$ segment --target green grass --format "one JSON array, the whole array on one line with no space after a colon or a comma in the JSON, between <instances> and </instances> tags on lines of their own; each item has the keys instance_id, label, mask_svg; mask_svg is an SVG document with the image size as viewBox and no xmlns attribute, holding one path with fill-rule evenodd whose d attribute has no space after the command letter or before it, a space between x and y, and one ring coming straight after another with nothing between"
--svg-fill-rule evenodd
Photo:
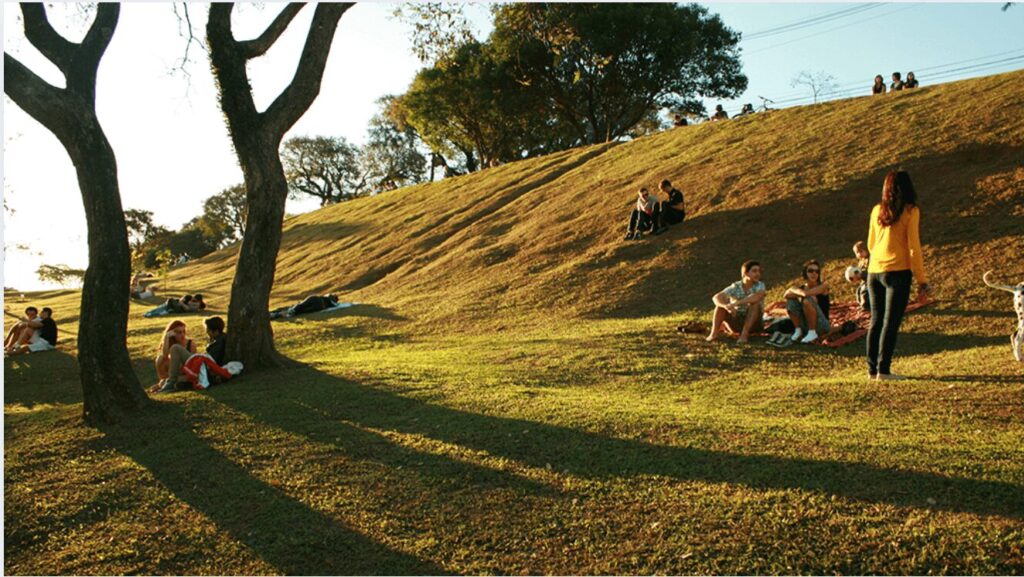
<instances>
[{"instance_id":1,"label":"green grass","mask_svg":"<svg viewBox=\"0 0 1024 577\"><path fill-rule=\"evenodd\" d=\"M348 287L345 297L365 304L326 315L274 323L278 345L303 368L249 375L205 392L159 396L138 419L101 430L83 427L75 350L77 292L6 294L6 310L17 313L27 303L54 307L63 333L59 352L5 360L5 572L10 574L129 573L243 574L580 573L1022 574L1024 568L1024 367L1012 361L1008 337L1013 321L1009 296L981 286L980 272L995 267L1007 280L1019 278L1024 204L1021 121L992 102L1019 102L1024 73L989 78L990 93L967 81L890 99L862 99L799 109L508 165L472 176L340 205L288 221L274 305L314 290ZM894 369L917 378L891 384L865 380L862 342L838 350L715 343L674 331L676 322L706 318L710 292L727 284L750 246L730 240L728 224L751 222L765 248L771 298L780 295L804 257L825 258L834 277L862 228L868 196L877 192L882 154L922 159L913 173L928 201L923 236L939 302L906 317ZM622 185L678 161L683 165L695 217L682 228L642 244L621 245L619 227L630 193ZM209 293L214 312L223 313L234 255L229 250L173 272L165 286ZM165 319L144 319L138 305L131 312L127 346L145 384L156 380L150 359ZM578 232L558 227L557 203L587 183L616 190L614 201L582 206ZM799 147L815 133L793 130L810 112L829 126L860 119L872 130L856 134L832 129L833 148ZM896 111L920 123L921 142L868 139ZM693 192L705 181L731 182L720 196ZM800 214L810 214L823 225L799 235ZM700 164L716 146L734 156ZM378 229L382 209L403 225ZM197 318L185 318L194 337L202 331Z\"/></svg>"}]
</instances>

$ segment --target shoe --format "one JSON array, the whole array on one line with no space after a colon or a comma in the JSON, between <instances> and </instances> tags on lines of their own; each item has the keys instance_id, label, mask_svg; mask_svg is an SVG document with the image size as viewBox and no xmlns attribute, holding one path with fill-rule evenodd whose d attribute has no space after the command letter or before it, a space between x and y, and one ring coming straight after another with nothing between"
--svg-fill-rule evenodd
<instances>
[{"instance_id":1,"label":"shoe","mask_svg":"<svg viewBox=\"0 0 1024 577\"><path fill-rule=\"evenodd\" d=\"M803 344L810 344L818 338L818 335L815 330L810 330L807 334L800 342Z\"/></svg>"},{"instance_id":2,"label":"shoe","mask_svg":"<svg viewBox=\"0 0 1024 577\"><path fill-rule=\"evenodd\" d=\"M634 234L633 239L636 240L642 240L644 234L640 231L636 231Z\"/></svg>"},{"instance_id":3,"label":"shoe","mask_svg":"<svg viewBox=\"0 0 1024 577\"><path fill-rule=\"evenodd\" d=\"M628 231L624 239L622 239L626 241L633 240L634 236L634 234L632 231Z\"/></svg>"},{"instance_id":4,"label":"shoe","mask_svg":"<svg viewBox=\"0 0 1024 577\"><path fill-rule=\"evenodd\" d=\"M879 373L876 380L883 381L890 381L907 380L907 377L899 375L893 374L883 374Z\"/></svg>"},{"instance_id":5,"label":"shoe","mask_svg":"<svg viewBox=\"0 0 1024 577\"><path fill-rule=\"evenodd\" d=\"M174 392L176 389L176 383L171 381L170 379L165 379L163 386L156 392L163 393Z\"/></svg>"},{"instance_id":6,"label":"shoe","mask_svg":"<svg viewBox=\"0 0 1024 577\"><path fill-rule=\"evenodd\" d=\"M791 336L790 339L792 342L796 342L800 340L803 335L802 329L798 327L795 331Z\"/></svg>"}]
</instances>

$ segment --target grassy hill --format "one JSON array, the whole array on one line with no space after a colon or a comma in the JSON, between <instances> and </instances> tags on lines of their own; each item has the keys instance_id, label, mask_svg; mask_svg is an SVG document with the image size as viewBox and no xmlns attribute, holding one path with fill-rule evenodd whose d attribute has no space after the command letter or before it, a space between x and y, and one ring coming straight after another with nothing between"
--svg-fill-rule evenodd
<instances>
[{"instance_id":1,"label":"grassy hill","mask_svg":"<svg viewBox=\"0 0 1024 577\"><path fill-rule=\"evenodd\" d=\"M828 262L827 274L834 279L850 260L852 242L866 237L869 208L878 201L884 173L897 166L909 170L919 190L924 217L922 235L938 292L961 298L985 294L977 281L984 269L1009 263L1018 274L1024 216L1021 199L1024 194L1024 74L1013 73L870 98L856 98L673 130L627 143L590 146L329 207L287 221L274 295L288 301L317 291L339 291L348 299L386 305L423 324L493 326L578 318L638 317L707 307L710 295L738 275L739 263L750 257L764 261L769 283L781 288L798 274L801 261L814 257ZM640 185L653 189L666 177L687 195L687 223L662 237L637 243L622 243L626 219ZM236 251L228 249L176 273L174 286L224 293L232 275Z\"/></svg>"},{"instance_id":2,"label":"grassy hill","mask_svg":"<svg viewBox=\"0 0 1024 577\"><path fill-rule=\"evenodd\" d=\"M4 360L4 567L6 574L127 573L193 574L694 573L1022 574L1024 564L1024 367L1013 362L1007 337L1014 322L1009 295L982 286L981 273L994 268L1005 283L1024 279L1024 71L910 91L783 110L722 123L681 128L630 142L573 150L334 206L287 221L273 304L332 290L362 304L336 313L274 322L278 347L305 367L252 375L207 391L158 396L138 419L99 431L82 426L75 348L78 292L5 293L5 313L18 313L27 303L54 308L63 333L58 352ZM674 332L676 321L708 318L711 294L738 277L739 262L753 256L766 264L770 297L779 297L807 258L823 259L838 301L850 290L839 280L854 241L863 238L886 171L900 165L911 172L921 198L926 265L941 301L906 317L893 369L915 378L886 384L865 380L862 343L839 349L710 343ZM664 235L629 244L620 240L636 188L668 178L687 194L688 220ZM165 290L207 292L214 313L224 314L236 254L229 249L172 271ZM151 358L166 319L144 319L145 306L133 305L127 345L142 381L155 381ZM184 317L194 339L202 333L198 317Z\"/></svg>"}]
</instances>

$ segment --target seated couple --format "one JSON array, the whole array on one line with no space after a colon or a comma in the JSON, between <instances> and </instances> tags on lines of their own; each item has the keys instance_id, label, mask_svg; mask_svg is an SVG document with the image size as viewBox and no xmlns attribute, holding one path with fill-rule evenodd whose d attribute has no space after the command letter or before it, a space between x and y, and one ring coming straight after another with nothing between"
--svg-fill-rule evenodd
<instances>
[{"instance_id":1,"label":"seated couple","mask_svg":"<svg viewBox=\"0 0 1024 577\"><path fill-rule=\"evenodd\" d=\"M198 354L195 342L187 337L187 326L182 320L174 320L169 323L162 335L155 363L159 382L151 387L150 392L160 393L194 388L187 363L192 356ZM209 342L204 350L218 367L225 365L227 342L224 320L220 317L216 316L203 320ZM218 374L214 373L210 379L216 378Z\"/></svg>"},{"instance_id":2,"label":"seated couple","mask_svg":"<svg viewBox=\"0 0 1024 577\"><path fill-rule=\"evenodd\" d=\"M706 340L713 341L719 337L724 326L731 332L739 334L738 342L746 343L755 327L759 333L763 327L764 302L766 287L762 280L763 268L758 261L748 260L741 265L741 278L718 293L712 299L715 305L711 330ZM777 330L772 340L778 340L784 337L792 342L810 343L831 332L828 315L830 306L828 285L821 281L821 265L815 260L804 262L802 274L804 282L798 286L787 289L785 294L788 319L781 320L791 322L795 329L792 336Z\"/></svg>"},{"instance_id":3,"label":"seated couple","mask_svg":"<svg viewBox=\"0 0 1024 577\"><path fill-rule=\"evenodd\" d=\"M35 306L30 306L25 309L25 317L21 319L10 329L5 340L5 354L14 355L53 350L57 344L58 332L56 323L52 317L52 308L44 307L40 312Z\"/></svg>"},{"instance_id":4,"label":"seated couple","mask_svg":"<svg viewBox=\"0 0 1024 577\"><path fill-rule=\"evenodd\" d=\"M648 189L644 187L639 189L636 205L630 216L626 235L624 240L641 240L643 232L650 231L656 235L666 231L669 226L682 222L685 218L684 197L682 192L674 188L669 180L663 180L660 185L660 190L667 195L667 199L659 201L657 197L650 195Z\"/></svg>"},{"instance_id":5,"label":"seated couple","mask_svg":"<svg viewBox=\"0 0 1024 577\"><path fill-rule=\"evenodd\" d=\"M155 287L149 286L152 282L152 274L145 272L140 272L135 274L132 278L129 292L130 298L145 300L155 296Z\"/></svg>"},{"instance_id":6,"label":"seated couple","mask_svg":"<svg viewBox=\"0 0 1024 577\"><path fill-rule=\"evenodd\" d=\"M322 296L314 295L308 297L299 303L288 307L283 307L270 311L270 318L272 319L293 317L294 316L316 312L336 307L339 303L338 295L333 294L330 294Z\"/></svg>"},{"instance_id":7,"label":"seated couple","mask_svg":"<svg viewBox=\"0 0 1024 577\"><path fill-rule=\"evenodd\" d=\"M180 299L174 298L168 298L165 303L145 313L143 317L150 318L160 316L164 316L173 313L184 313L199 312L205 310L207 306L203 299L203 294L197 294L193 295L186 295Z\"/></svg>"}]
</instances>

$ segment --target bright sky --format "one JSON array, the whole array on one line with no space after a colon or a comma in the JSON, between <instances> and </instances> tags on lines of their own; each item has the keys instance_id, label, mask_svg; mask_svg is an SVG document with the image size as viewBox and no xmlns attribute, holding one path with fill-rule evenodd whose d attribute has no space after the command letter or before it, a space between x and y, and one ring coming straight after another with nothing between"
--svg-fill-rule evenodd
<instances>
[{"instance_id":1,"label":"bright sky","mask_svg":"<svg viewBox=\"0 0 1024 577\"><path fill-rule=\"evenodd\" d=\"M741 44L743 67L750 80L747 93L724 106L732 115L744 101L759 104L759 94L786 106L809 102L809 91L790 87L790 80L802 70L832 73L843 96L868 93L874 74L914 71L923 85L1024 68L1024 3L1001 12L1002 2L981 4L707 3L730 27L752 37ZM170 3L125 3L112 43L102 61L98 83L98 115L117 157L123 206L154 211L157 223L176 228L200 213L203 199L243 180L219 108L205 53L192 46L191 80L168 73L185 47ZM86 266L87 254L84 210L71 162L56 138L4 97L4 196L11 213L4 214L5 259L3 285L30 291L45 287L34 275L38 263ZM421 63L411 54L408 29L390 16L396 4L362 2L344 14L329 58L320 97L286 137L300 134L340 136L361 144L378 96L404 92ZM312 12L307 7L269 54L249 66L258 107L265 107L292 76ZM24 39L17 4L4 3L4 49L51 82L63 79ZM279 10L281 6L267 2L264 9L236 8L236 37L255 37ZM190 4L190 13L197 32L202 33L207 5ZM471 7L480 34L489 32L486 6ZM317 203L288 201L291 214L314 209ZM59 6L50 10L55 23L74 12L73 7ZM72 35L73 26L59 30Z\"/></svg>"}]
</instances>

